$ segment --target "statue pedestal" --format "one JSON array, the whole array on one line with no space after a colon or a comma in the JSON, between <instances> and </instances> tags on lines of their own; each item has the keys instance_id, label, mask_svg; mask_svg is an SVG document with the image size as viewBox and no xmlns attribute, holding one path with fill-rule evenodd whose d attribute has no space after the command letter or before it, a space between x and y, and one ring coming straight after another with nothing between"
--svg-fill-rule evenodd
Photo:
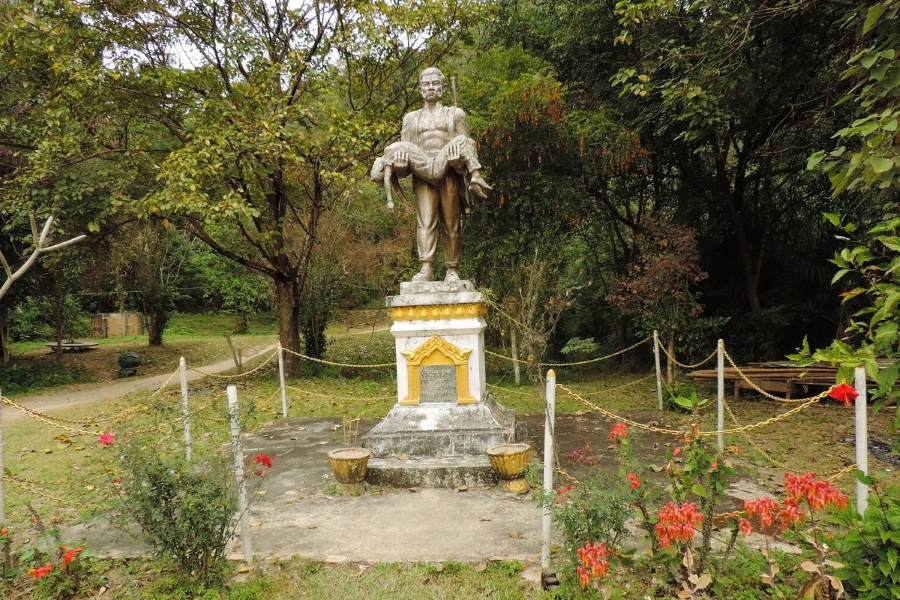
<instances>
[{"instance_id":1,"label":"statue pedestal","mask_svg":"<svg viewBox=\"0 0 900 600\"><path fill-rule=\"evenodd\" d=\"M454 283L434 282L409 282L401 284L401 294L386 298L393 322L390 332L395 337L397 368L397 402L383 420L362 437L363 445L374 453L368 467L373 481L384 481L382 470L389 468L396 471L403 461L415 459L417 472L426 473L433 460L443 473L452 466L453 457L460 457L460 467L489 470L486 449L514 440L515 414L495 402L486 390L484 351L484 338L486 306L482 296L468 280ZM403 485L415 483L416 475L408 473ZM456 481L451 477L441 476L442 481ZM424 478L418 484L435 483Z\"/></svg>"}]
</instances>

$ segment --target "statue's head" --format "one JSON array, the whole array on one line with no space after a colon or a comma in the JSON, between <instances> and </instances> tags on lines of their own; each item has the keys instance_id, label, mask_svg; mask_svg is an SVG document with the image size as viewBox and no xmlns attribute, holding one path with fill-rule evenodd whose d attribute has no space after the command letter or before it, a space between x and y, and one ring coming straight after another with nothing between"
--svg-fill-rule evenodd
<instances>
[{"instance_id":1,"label":"statue's head","mask_svg":"<svg viewBox=\"0 0 900 600\"><path fill-rule=\"evenodd\" d=\"M425 69L420 73L419 80L419 84L420 92L424 100L433 102L441 99L443 92L443 87L445 80L444 74L437 67L430 67Z\"/></svg>"}]
</instances>

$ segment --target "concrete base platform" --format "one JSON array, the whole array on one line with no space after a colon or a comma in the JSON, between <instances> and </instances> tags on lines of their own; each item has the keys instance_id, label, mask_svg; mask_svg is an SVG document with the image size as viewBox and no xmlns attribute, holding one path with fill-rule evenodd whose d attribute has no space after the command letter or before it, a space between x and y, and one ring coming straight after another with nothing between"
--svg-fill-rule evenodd
<instances>
[{"instance_id":1,"label":"concrete base platform","mask_svg":"<svg viewBox=\"0 0 900 600\"><path fill-rule=\"evenodd\" d=\"M436 457L414 457L407 459L390 458L370 459L366 476L367 482L378 485L401 487L455 488L492 486L498 483L498 477L491 467L487 456L470 455L466 456Z\"/></svg>"},{"instance_id":2,"label":"concrete base platform","mask_svg":"<svg viewBox=\"0 0 900 600\"><path fill-rule=\"evenodd\" d=\"M376 458L409 456L424 457L444 457L465 455L482 456L489 448L515 440L515 412L504 408L487 395L484 401L473 405L459 405L452 403L433 403L410 406L394 405L386 417L362 437L362 445L371 450Z\"/></svg>"}]
</instances>

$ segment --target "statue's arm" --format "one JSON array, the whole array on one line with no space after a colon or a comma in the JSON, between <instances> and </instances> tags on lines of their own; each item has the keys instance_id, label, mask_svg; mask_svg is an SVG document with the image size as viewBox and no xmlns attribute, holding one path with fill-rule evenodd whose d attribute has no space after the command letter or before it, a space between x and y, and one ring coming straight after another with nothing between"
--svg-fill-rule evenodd
<instances>
[{"instance_id":1,"label":"statue's arm","mask_svg":"<svg viewBox=\"0 0 900 600\"><path fill-rule=\"evenodd\" d=\"M461 135L466 137L470 137L470 129L466 113L461 109L455 106L456 113L454 116L455 135Z\"/></svg>"},{"instance_id":2,"label":"statue's arm","mask_svg":"<svg viewBox=\"0 0 900 600\"><path fill-rule=\"evenodd\" d=\"M411 112L404 115L402 122L401 135L401 141L413 143L415 136L415 112Z\"/></svg>"}]
</instances>

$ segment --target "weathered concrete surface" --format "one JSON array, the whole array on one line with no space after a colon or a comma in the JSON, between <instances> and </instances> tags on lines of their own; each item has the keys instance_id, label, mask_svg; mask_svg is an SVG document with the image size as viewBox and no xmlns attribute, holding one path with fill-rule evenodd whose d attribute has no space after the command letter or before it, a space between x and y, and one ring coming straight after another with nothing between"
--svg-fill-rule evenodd
<instances>
[{"instance_id":1,"label":"weathered concrete surface","mask_svg":"<svg viewBox=\"0 0 900 600\"><path fill-rule=\"evenodd\" d=\"M393 458L369 459L366 480L372 484L399 487L457 488L461 487L490 486L499 484L499 478L492 468L488 456L465 455L445 457L411 457L407 459Z\"/></svg>"},{"instance_id":2,"label":"weathered concrete surface","mask_svg":"<svg viewBox=\"0 0 900 600\"><path fill-rule=\"evenodd\" d=\"M516 497L492 490L473 490L462 492L445 489L421 489L415 493L405 490L395 493L357 497L321 497L295 502L286 499L257 503L253 510L251 522L254 548L260 556L275 557L297 556L333 562L475 561L497 559L535 560L539 557L541 512L532 499ZM234 553L239 554L240 546L235 544Z\"/></svg>"}]
</instances>

